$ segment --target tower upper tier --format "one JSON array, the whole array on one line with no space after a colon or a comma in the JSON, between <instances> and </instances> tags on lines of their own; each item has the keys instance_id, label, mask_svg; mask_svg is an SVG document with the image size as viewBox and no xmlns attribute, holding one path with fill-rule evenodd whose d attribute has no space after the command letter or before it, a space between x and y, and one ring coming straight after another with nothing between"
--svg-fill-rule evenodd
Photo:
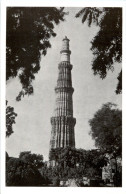
<instances>
[{"instance_id":1,"label":"tower upper tier","mask_svg":"<svg viewBox=\"0 0 126 194\"><path fill-rule=\"evenodd\" d=\"M65 39L64 37L62 45L62 50L60 51L61 55L61 62L64 61L70 62L70 57L71 51L69 49L69 41L70 41L65 35Z\"/></svg>"}]
</instances>

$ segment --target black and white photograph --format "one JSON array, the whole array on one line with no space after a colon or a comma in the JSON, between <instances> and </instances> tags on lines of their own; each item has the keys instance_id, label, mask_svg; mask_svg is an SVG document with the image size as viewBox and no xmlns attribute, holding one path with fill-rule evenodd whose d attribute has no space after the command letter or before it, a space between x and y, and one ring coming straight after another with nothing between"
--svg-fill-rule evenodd
<instances>
[{"instance_id":1,"label":"black and white photograph","mask_svg":"<svg viewBox=\"0 0 126 194\"><path fill-rule=\"evenodd\" d=\"M122 52L123 6L110 7L92 6L87 7L39 6L32 6L7 6L6 11L6 108L5 157L5 186L8 187L91 187L122 187L122 101Z\"/></svg>"}]
</instances>

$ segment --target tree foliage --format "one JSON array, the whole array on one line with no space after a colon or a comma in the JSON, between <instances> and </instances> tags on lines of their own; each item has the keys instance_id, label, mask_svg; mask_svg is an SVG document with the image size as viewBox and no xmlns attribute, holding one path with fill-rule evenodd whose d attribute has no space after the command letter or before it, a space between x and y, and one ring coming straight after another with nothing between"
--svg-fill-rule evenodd
<instances>
[{"instance_id":1,"label":"tree foliage","mask_svg":"<svg viewBox=\"0 0 126 194\"><path fill-rule=\"evenodd\" d=\"M51 37L55 37L57 35L54 31L54 25L59 23L59 22L64 20L64 15L63 8L47 7L7 7L7 25L6 48L6 79L13 78L18 76L19 80L22 85L22 89L16 99L19 101L23 95L29 95L33 93L33 89L32 82L35 78L35 74L39 71L40 67L40 63L41 55L46 55L47 49L51 47L49 40Z\"/></svg>"},{"instance_id":2,"label":"tree foliage","mask_svg":"<svg viewBox=\"0 0 126 194\"><path fill-rule=\"evenodd\" d=\"M22 161L26 162L31 165L37 168L37 169L42 167L44 165L43 160L43 156L39 154L32 154L31 151L24 151L26 152L21 152L19 156L19 159L24 160Z\"/></svg>"},{"instance_id":3,"label":"tree foliage","mask_svg":"<svg viewBox=\"0 0 126 194\"><path fill-rule=\"evenodd\" d=\"M91 127L91 129L90 133L92 137L95 141L95 145L99 148L103 150L107 151L110 153L114 153L118 155L121 155L122 145L122 111L116 108L115 109L116 105L111 103L107 103L103 105L102 108L97 111L92 119L89 120L89 123Z\"/></svg>"},{"instance_id":4,"label":"tree foliage","mask_svg":"<svg viewBox=\"0 0 126 194\"><path fill-rule=\"evenodd\" d=\"M6 185L9 186L39 186L43 184L43 178L38 170L32 165L18 158L10 158L7 163L6 166Z\"/></svg>"},{"instance_id":5,"label":"tree foliage","mask_svg":"<svg viewBox=\"0 0 126 194\"><path fill-rule=\"evenodd\" d=\"M51 149L49 157L50 161L54 160L55 162L56 160L56 165L53 169L52 177L53 176L57 176L61 178L80 178L84 176L87 176L88 178L92 178L96 176L101 176L101 167L102 167L107 164L107 159L103 152L102 152L99 150L89 150L77 149L68 147L66 148L61 148Z\"/></svg>"},{"instance_id":6,"label":"tree foliage","mask_svg":"<svg viewBox=\"0 0 126 194\"><path fill-rule=\"evenodd\" d=\"M6 185L9 186L41 186L46 183L46 179L41 175L38 169L42 167L43 165L43 157L42 155L38 155L33 153L33 155L30 151L20 152L19 158L15 158L9 157L7 153L6 154Z\"/></svg>"},{"instance_id":7,"label":"tree foliage","mask_svg":"<svg viewBox=\"0 0 126 194\"><path fill-rule=\"evenodd\" d=\"M9 137L13 132L13 124L15 124L15 119L17 115L14 111L14 108L10 106L7 106L6 108L6 137ZM7 101L6 104L7 105Z\"/></svg>"},{"instance_id":8,"label":"tree foliage","mask_svg":"<svg viewBox=\"0 0 126 194\"><path fill-rule=\"evenodd\" d=\"M104 9L93 7L88 7L80 10L76 15L76 17L82 17L82 22L83 24L86 20L88 23L89 28L92 24L99 26L99 30L96 35L91 42L91 51L93 52L94 58L92 64L92 68L94 75L98 74L103 80L106 76L109 70L113 71L115 62L121 63L122 59L122 8L102 8ZM122 74L120 71L118 78L118 84L116 90L117 94L121 93L122 89Z\"/></svg>"}]
</instances>

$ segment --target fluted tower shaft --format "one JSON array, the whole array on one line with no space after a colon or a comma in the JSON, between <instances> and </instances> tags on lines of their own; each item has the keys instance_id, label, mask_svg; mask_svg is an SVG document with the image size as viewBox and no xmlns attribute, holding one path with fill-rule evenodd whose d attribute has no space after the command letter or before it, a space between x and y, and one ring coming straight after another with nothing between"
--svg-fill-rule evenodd
<instances>
[{"instance_id":1,"label":"fluted tower shaft","mask_svg":"<svg viewBox=\"0 0 126 194\"><path fill-rule=\"evenodd\" d=\"M69 49L69 40L66 36L63 40L62 48L60 52L61 54L61 61L58 66L59 72L57 83L57 85L55 89L56 97L56 104L54 114L55 114L54 117L51 117L51 123L52 127L50 145L50 149L53 148L70 146L71 147L75 147L75 139L74 128L76 121L76 120L73 116L73 104L72 95L74 91L74 89L72 86L72 79L71 74L72 66L70 63L70 56L71 52Z\"/></svg>"}]
</instances>

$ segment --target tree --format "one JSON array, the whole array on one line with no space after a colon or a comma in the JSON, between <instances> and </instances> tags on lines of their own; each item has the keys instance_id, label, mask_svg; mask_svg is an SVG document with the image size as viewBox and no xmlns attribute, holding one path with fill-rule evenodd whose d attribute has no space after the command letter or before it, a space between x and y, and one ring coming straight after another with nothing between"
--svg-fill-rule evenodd
<instances>
[{"instance_id":1,"label":"tree","mask_svg":"<svg viewBox=\"0 0 126 194\"><path fill-rule=\"evenodd\" d=\"M43 160L43 156L39 154L38 155L36 154L32 154L31 151L24 151L26 152L21 152L19 156L19 159L24 160L22 161L26 162L31 165L38 169L42 167L44 165Z\"/></svg>"},{"instance_id":2,"label":"tree","mask_svg":"<svg viewBox=\"0 0 126 194\"><path fill-rule=\"evenodd\" d=\"M13 125L14 123L15 125L15 119L17 115L14 111L14 108L10 106L8 106L6 108L6 137L9 137L13 132L13 127L12 129ZM6 100L6 105L7 105L7 101Z\"/></svg>"},{"instance_id":3,"label":"tree","mask_svg":"<svg viewBox=\"0 0 126 194\"><path fill-rule=\"evenodd\" d=\"M106 153L109 157L109 161L111 164L111 162L114 158L115 164L114 163L115 167L116 170L114 176L114 182L115 186L120 186L121 184L121 177L122 175L121 170L119 173L118 166L118 161L117 163L118 158L121 158L122 154L122 111L116 108L115 109L116 105L111 103L107 103L103 105L101 109L100 109L95 113L94 118L90 119L89 122L91 129L90 133L92 137L95 141L95 145Z\"/></svg>"},{"instance_id":4,"label":"tree","mask_svg":"<svg viewBox=\"0 0 126 194\"><path fill-rule=\"evenodd\" d=\"M121 63L122 59L122 9L120 8L104 8L88 7L80 10L76 15L76 17L81 17L82 15L82 22L83 24L86 20L88 23L89 28L93 23L97 26L99 26L99 30L96 35L91 42L91 51L93 52L94 58L92 64L92 69L94 73L94 75L98 75L103 79L107 76L107 72L110 70L113 71L114 69L115 62L120 63ZM122 70L117 78L118 79L118 83L116 88L116 92L117 94L121 93L122 89Z\"/></svg>"},{"instance_id":5,"label":"tree","mask_svg":"<svg viewBox=\"0 0 126 194\"><path fill-rule=\"evenodd\" d=\"M40 173L35 167L28 163L18 158L11 158L7 161L6 166L6 185L9 186L42 186L44 182L44 178L42 177Z\"/></svg>"},{"instance_id":6,"label":"tree","mask_svg":"<svg viewBox=\"0 0 126 194\"><path fill-rule=\"evenodd\" d=\"M25 95L29 95L33 93L33 89L32 82L35 78L35 74L39 71L40 67L40 63L41 55L46 55L47 49L51 47L49 40L51 36L55 37L57 35L54 31L54 24L59 24L60 21L64 21L63 17L65 13L63 12L63 8L58 9L54 7L7 7L7 26L6 49L6 79L8 80L11 78L18 77L22 85L22 89L17 97L17 101L21 100L21 97Z\"/></svg>"},{"instance_id":7,"label":"tree","mask_svg":"<svg viewBox=\"0 0 126 194\"><path fill-rule=\"evenodd\" d=\"M96 147L109 152L110 153L114 153L117 155L121 155L122 147L122 111L116 108L115 109L116 105L111 103L106 103L96 112L93 118L89 120L89 123L91 127L91 129L90 133L95 142Z\"/></svg>"},{"instance_id":8,"label":"tree","mask_svg":"<svg viewBox=\"0 0 126 194\"><path fill-rule=\"evenodd\" d=\"M93 178L96 176L102 177L101 176L101 168L107 164L107 159L104 153L100 150L89 150L77 149L69 147L65 147L67 148L60 148L52 149L50 153L50 161L53 160L57 161L56 162L56 166L52 168L52 177L58 176L61 178L83 178L81 177L86 176L89 178Z\"/></svg>"}]
</instances>

